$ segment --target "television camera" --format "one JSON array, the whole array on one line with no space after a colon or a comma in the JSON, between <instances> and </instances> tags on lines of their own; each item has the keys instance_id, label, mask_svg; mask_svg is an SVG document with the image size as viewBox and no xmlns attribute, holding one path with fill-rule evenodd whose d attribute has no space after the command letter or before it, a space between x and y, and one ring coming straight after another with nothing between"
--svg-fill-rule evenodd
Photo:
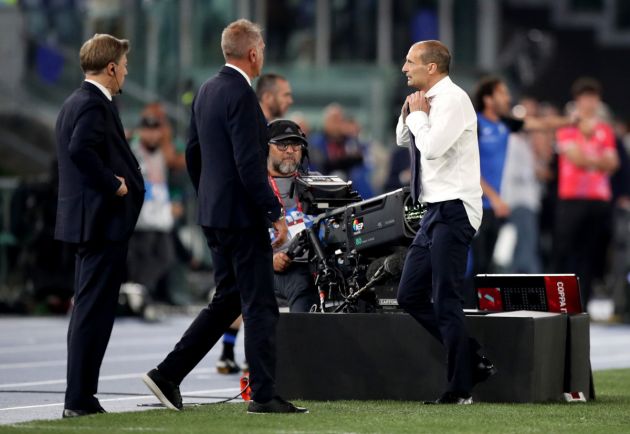
<instances>
[{"instance_id":1,"label":"television camera","mask_svg":"<svg viewBox=\"0 0 630 434\"><path fill-rule=\"evenodd\" d=\"M407 248L415 236L425 209L419 204L412 204L409 188L402 188L364 201L352 188L352 184L334 176L297 176L294 185L305 214L316 215L311 227L304 230L291 240L287 253L291 257L299 256L308 250L309 258L315 269L315 285L321 298L317 311L354 312L371 312L381 308L397 307L396 292Z\"/></svg>"}]
</instances>

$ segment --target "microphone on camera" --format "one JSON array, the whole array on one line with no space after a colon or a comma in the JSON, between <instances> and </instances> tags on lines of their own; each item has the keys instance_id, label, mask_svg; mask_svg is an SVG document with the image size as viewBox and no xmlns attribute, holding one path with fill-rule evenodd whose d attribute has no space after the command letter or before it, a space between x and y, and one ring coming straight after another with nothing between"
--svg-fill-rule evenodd
<instances>
[{"instance_id":1,"label":"microphone on camera","mask_svg":"<svg viewBox=\"0 0 630 434\"><path fill-rule=\"evenodd\" d=\"M399 277L402 273L403 268L406 256L406 252L400 251L391 255L386 258L383 265L386 271L390 276L395 277Z\"/></svg>"},{"instance_id":2,"label":"microphone on camera","mask_svg":"<svg viewBox=\"0 0 630 434\"><path fill-rule=\"evenodd\" d=\"M371 277L366 285L370 285L371 286L384 280L391 277L399 277L402 273L406 252L399 251L388 256L383 259L383 263L379 266Z\"/></svg>"}]
</instances>

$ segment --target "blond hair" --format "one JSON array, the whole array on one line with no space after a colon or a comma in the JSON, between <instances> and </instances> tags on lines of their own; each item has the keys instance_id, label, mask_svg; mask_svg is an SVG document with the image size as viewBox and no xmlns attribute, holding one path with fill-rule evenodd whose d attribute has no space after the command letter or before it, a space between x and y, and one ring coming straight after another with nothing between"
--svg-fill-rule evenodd
<instances>
[{"instance_id":1,"label":"blond hair","mask_svg":"<svg viewBox=\"0 0 630 434\"><path fill-rule=\"evenodd\" d=\"M226 61L230 59L242 59L246 57L250 48L255 48L257 43L262 39L262 35L260 26L246 19L240 19L231 23L223 30L221 40L221 46L224 57Z\"/></svg>"},{"instance_id":2,"label":"blond hair","mask_svg":"<svg viewBox=\"0 0 630 434\"><path fill-rule=\"evenodd\" d=\"M95 34L92 38L86 41L81 48L79 53L81 70L87 74L95 74L100 72L111 62L118 63L123 55L127 54L129 50L129 41L125 39L118 39L108 34Z\"/></svg>"}]
</instances>

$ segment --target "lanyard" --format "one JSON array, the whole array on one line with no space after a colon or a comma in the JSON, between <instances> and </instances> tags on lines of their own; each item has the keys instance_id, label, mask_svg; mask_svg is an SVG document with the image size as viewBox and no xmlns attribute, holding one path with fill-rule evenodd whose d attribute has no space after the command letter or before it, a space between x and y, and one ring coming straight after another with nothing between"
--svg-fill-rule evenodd
<instances>
[{"instance_id":1,"label":"lanyard","mask_svg":"<svg viewBox=\"0 0 630 434\"><path fill-rule=\"evenodd\" d=\"M271 175L268 175L269 182L275 194L281 205L285 210L286 212L286 208L283 200L279 191L279 189L275 180ZM297 209L298 212L303 213L301 204L298 198L295 198Z\"/></svg>"}]
</instances>

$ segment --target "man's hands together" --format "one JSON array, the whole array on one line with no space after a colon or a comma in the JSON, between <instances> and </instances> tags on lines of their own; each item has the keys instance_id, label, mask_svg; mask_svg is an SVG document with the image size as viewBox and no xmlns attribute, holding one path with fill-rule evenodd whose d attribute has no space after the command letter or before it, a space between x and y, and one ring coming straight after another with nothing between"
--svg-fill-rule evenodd
<instances>
[{"instance_id":1,"label":"man's hands together","mask_svg":"<svg viewBox=\"0 0 630 434\"><path fill-rule=\"evenodd\" d=\"M409 112L419 111L423 111L428 115L430 111L430 105L428 100L424 91L417 91L407 97L405 103L409 108Z\"/></svg>"}]
</instances>

